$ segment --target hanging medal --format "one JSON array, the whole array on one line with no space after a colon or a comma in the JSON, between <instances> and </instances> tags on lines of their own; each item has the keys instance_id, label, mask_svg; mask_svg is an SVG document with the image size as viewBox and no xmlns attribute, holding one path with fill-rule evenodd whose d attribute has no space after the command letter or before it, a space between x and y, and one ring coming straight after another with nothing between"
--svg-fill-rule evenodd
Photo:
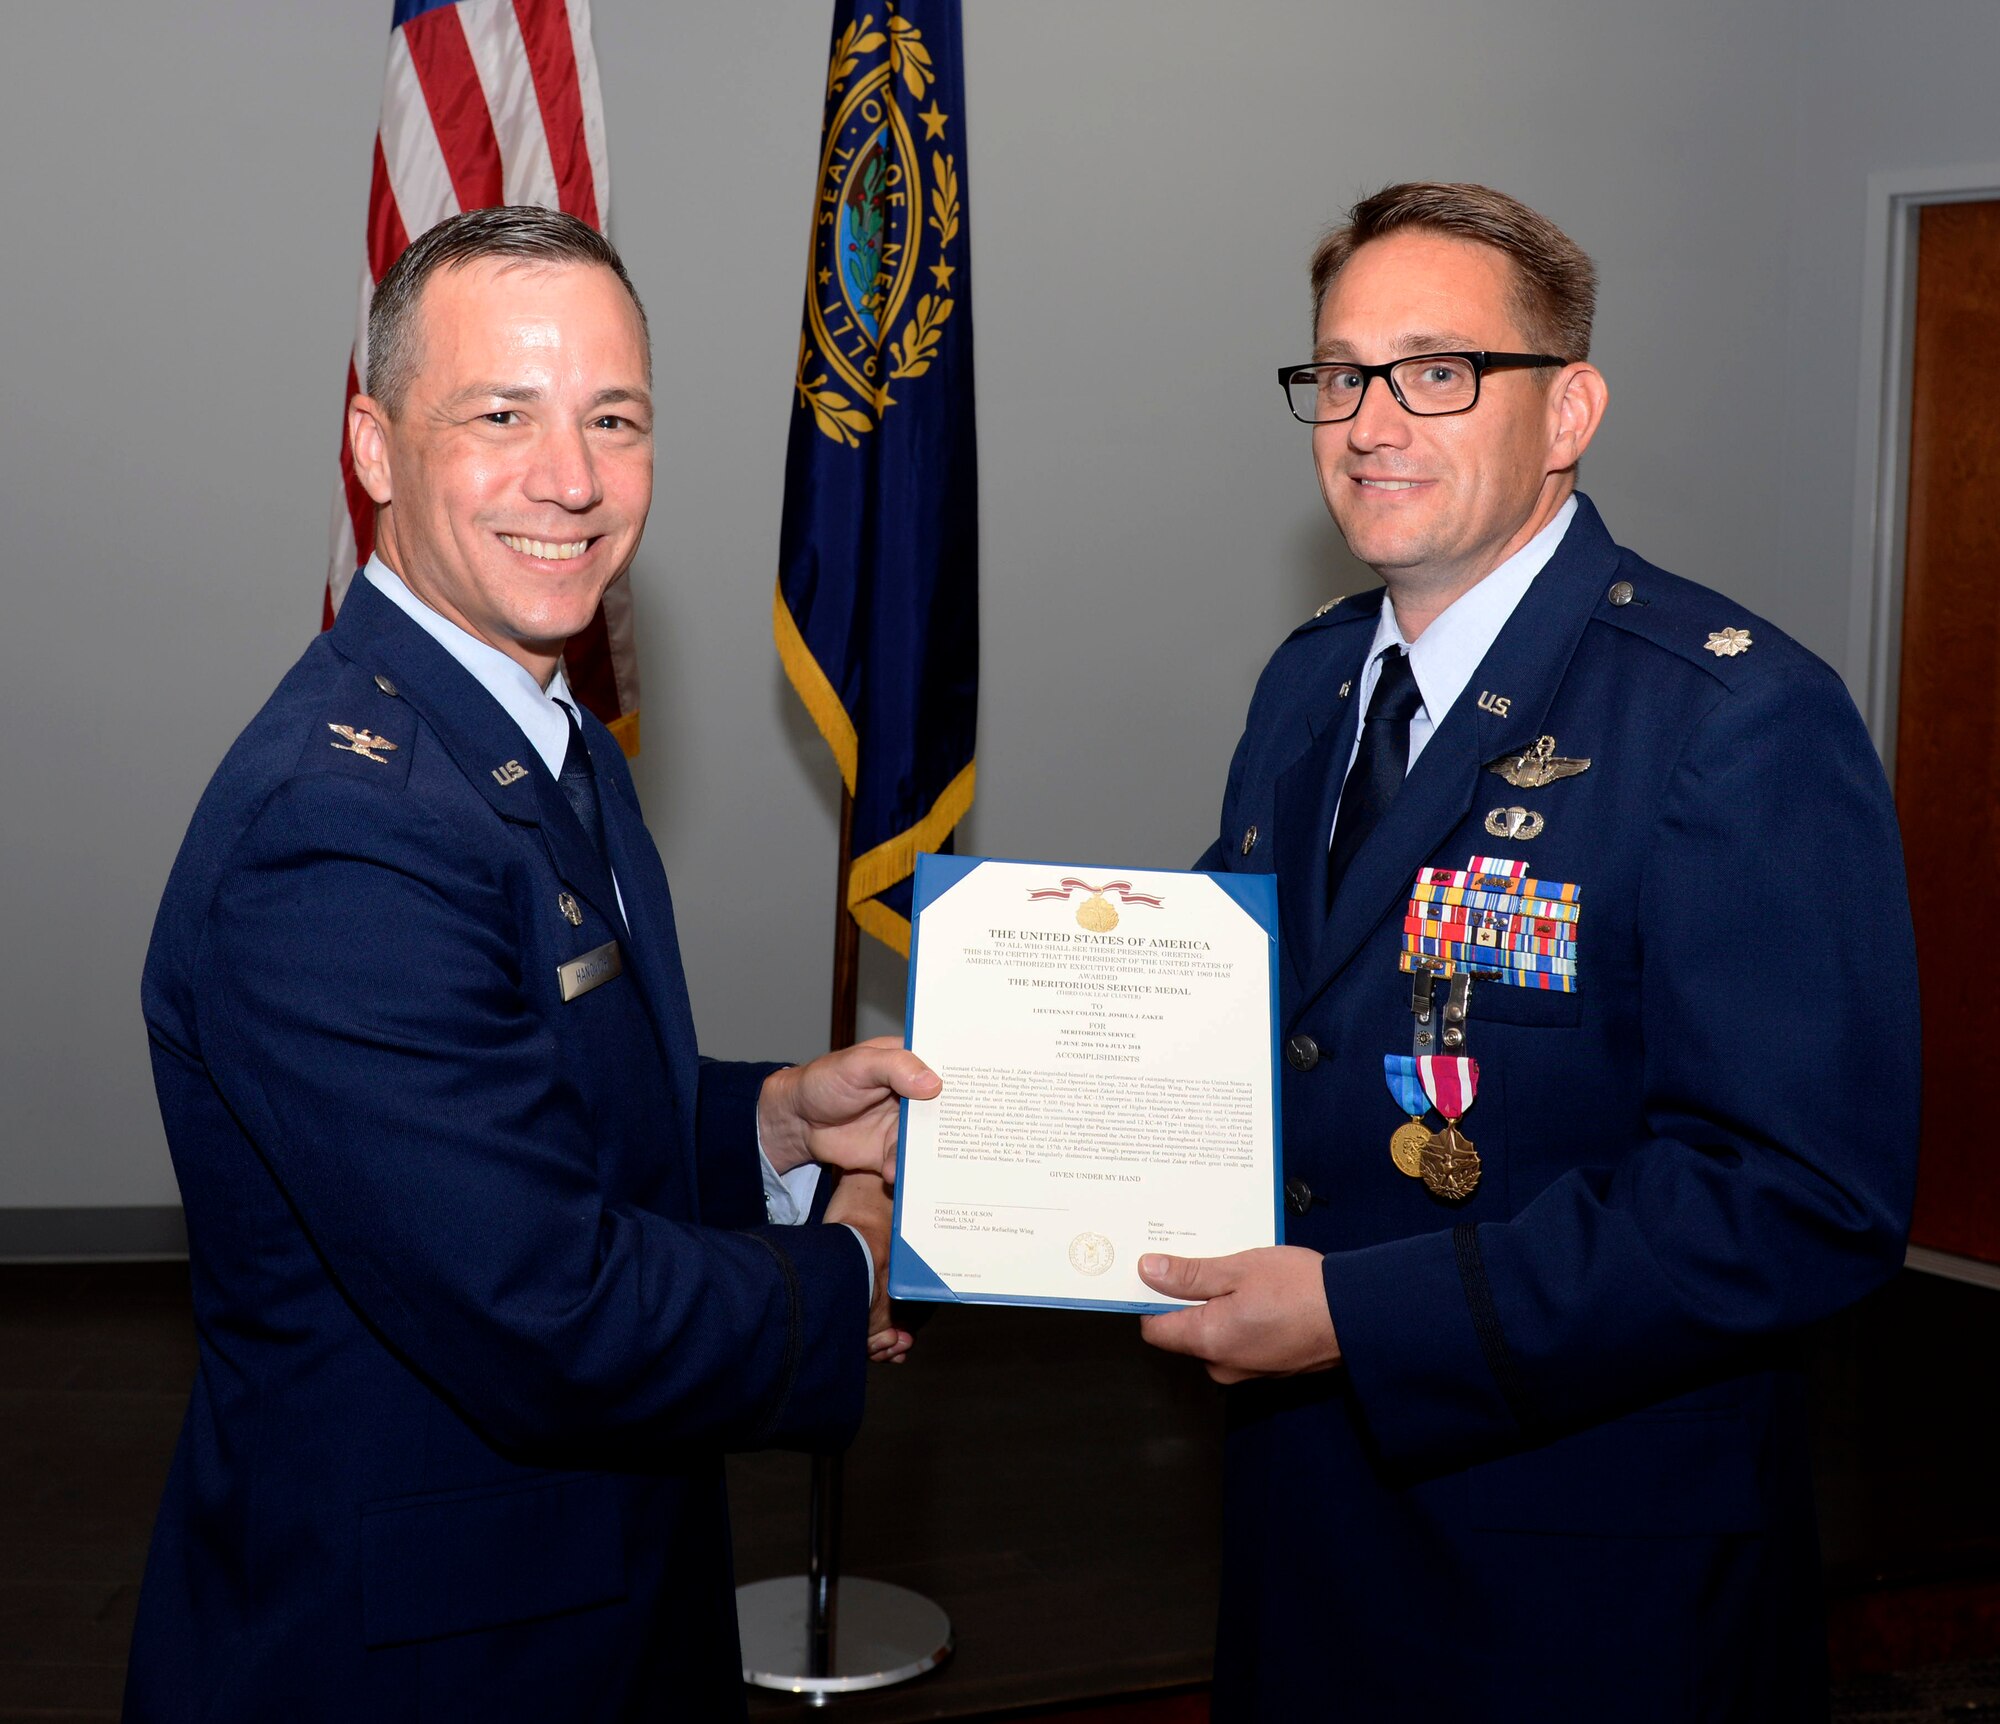
<instances>
[{"instance_id":1,"label":"hanging medal","mask_svg":"<svg viewBox=\"0 0 2000 1724\"><path fill-rule=\"evenodd\" d=\"M1422 1153L1433 1135L1422 1119L1429 1104L1416 1057L1404 1055L1385 1055L1384 1060L1385 1079L1391 1095L1398 1107L1411 1116L1409 1121L1395 1129L1388 1149L1398 1171L1411 1178L1422 1177Z\"/></svg>"},{"instance_id":2,"label":"hanging medal","mask_svg":"<svg viewBox=\"0 0 2000 1724\"><path fill-rule=\"evenodd\" d=\"M1421 1154L1420 1175L1433 1195L1448 1201L1460 1201L1470 1196L1478 1185L1482 1167L1474 1143L1457 1129L1459 1120L1474 1102L1478 1083L1478 1061L1468 1057L1422 1056L1415 1060L1424 1095L1446 1120L1444 1128L1428 1137Z\"/></svg>"}]
</instances>

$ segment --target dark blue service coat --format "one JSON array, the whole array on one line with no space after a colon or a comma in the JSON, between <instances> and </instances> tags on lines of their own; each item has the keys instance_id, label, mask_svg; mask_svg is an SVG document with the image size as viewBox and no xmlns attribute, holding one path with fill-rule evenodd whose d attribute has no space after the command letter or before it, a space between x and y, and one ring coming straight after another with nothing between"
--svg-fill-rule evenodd
<instances>
[{"instance_id":1,"label":"dark blue service coat","mask_svg":"<svg viewBox=\"0 0 2000 1724\"><path fill-rule=\"evenodd\" d=\"M171 876L143 978L156 1081L188 1224L200 1366L141 1591L126 1703L130 1720L451 1720L726 1719L743 1710L722 1471L724 1448L844 1442L860 1416L868 1287L865 1261L846 1228L764 1226L753 1118L765 1067L698 1062L666 880L616 743L585 717L628 933L610 880L535 750L478 682L366 581L355 582L334 630L316 641L229 753L204 796ZM624 974L564 1002L557 966L616 939ZM340 726L381 739L358 754Z\"/></svg>"},{"instance_id":2,"label":"dark blue service coat","mask_svg":"<svg viewBox=\"0 0 2000 1724\"><path fill-rule=\"evenodd\" d=\"M1819 1578L1795 1338L1893 1273L1903 1249L1915 1174L1919 1072L1914 951L1894 812L1877 758L1844 688L1825 665L1764 620L1617 547L1586 502L1348 871L1330 914L1323 908L1328 837L1382 595L1352 597L1294 633L1263 672L1230 773L1219 835L1200 867L1276 872L1281 906L1285 1169L1314 1193L1287 1238L1319 1251L1344 1369L1230 1392L1217 1720L1805 1720L1825 1713ZM1475 1195L1451 1206L1395 1170L1387 1146L1402 1114L1383 1080L1383 1055L1412 1052L1411 978L1399 971L1405 906L1419 867L1465 868L1473 855L1526 861L1530 876L1580 887L1575 993L1473 983L1468 1032L1481 1086L1463 1125L1485 1164ZM1589 770L1538 790L1516 789L1484 768L1548 736ZM1544 816L1528 843L1490 836L1487 813L1515 805ZM1734 628L1752 637L1739 656L1708 651L1710 634Z\"/></svg>"}]
</instances>

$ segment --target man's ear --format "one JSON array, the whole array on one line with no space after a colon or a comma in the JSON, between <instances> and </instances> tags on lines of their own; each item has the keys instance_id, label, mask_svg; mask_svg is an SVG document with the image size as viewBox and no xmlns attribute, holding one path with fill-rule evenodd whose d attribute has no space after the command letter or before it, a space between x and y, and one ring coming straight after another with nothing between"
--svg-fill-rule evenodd
<instances>
[{"instance_id":1,"label":"man's ear","mask_svg":"<svg viewBox=\"0 0 2000 1724\"><path fill-rule=\"evenodd\" d=\"M363 488L374 503L380 506L392 502L392 488L388 433L389 415L376 399L365 394L356 394L347 408L347 432L354 470Z\"/></svg>"},{"instance_id":2,"label":"man's ear","mask_svg":"<svg viewBox=\"0 0 2000 1724\"><path fill-rule=\"evenodd\" d=\"M1578 464L1601 423L1608 405L1608 386L1601 372L1586 362L1566 366L1551 396L1551 440L1548 464L1550 472L1571 470Z\"/></svg>"}]
</instances>

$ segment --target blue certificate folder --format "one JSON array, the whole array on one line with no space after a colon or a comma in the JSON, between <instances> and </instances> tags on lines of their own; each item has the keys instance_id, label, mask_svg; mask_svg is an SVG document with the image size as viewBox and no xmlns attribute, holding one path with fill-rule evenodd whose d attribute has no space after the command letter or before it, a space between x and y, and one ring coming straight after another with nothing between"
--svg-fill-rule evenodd
<instances>
[{"instance_id":1,"label":"blue certificate folder","mask_svg":"<svg viewBox=\"0 0 2000 1724\"><path fill-rule=\"evenodd\" d=\"M904 1204L909 1183L899 1177L896 1189L889 1275L889 1293L898 1300L1056 1307L1086 1310L1149 1313L1183 1308L1171 1301L1144 1302L1110 1298L1017 1296L1002 1293L961 1291L950 1288L903 1236ZM1146 869L1147 876L1171 875L1211 880L1266 933L1271 1034L1272 1190L1273 1239L1282 1243L1284 1232L1278 1012L1278 912L1274 877L1267 874L1194 873L1190 871ZM1051 877L1080 872L1071 864L1042 864L1020 859L921 854L916 859L913 894L911 948L906 1006L906 1037L915 1046L917 982L926 907L987 862L1021 861L1052 870ZM899 1164L908 1136L910 1103L903 1102L898 1148ZM1081 869L1090 878L1103 872Z\"/></svg>"}]
</instances>

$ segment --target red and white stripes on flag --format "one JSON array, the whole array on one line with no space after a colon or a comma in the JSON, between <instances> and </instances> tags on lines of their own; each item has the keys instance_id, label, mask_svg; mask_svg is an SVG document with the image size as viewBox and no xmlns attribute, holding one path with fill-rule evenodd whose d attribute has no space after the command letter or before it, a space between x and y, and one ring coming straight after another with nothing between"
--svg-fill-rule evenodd
<instances>
[{"instance_id":1,"label":"red and white stripes on flag","mask_svg":"<svg viewBox=\"0 0 2000 1724\"><path fill-rule=\"evenodd\" d=\"M373 164L356 336L342 405L358 391L367 369L367 324L374 288L413 237L459 211L508 203L559 208L603 231L610 193L602 101L591 33L590 0L397 0ZM629 755L639 750L639 692L629 577L621 577L606 594L598 613L565 652L565 674L579 697L611 728ZM322 627L330 626L352 579L373 550L373 506L356 477L342 424L340 484L333 515Z\"/></svg>"}]
</instances>

